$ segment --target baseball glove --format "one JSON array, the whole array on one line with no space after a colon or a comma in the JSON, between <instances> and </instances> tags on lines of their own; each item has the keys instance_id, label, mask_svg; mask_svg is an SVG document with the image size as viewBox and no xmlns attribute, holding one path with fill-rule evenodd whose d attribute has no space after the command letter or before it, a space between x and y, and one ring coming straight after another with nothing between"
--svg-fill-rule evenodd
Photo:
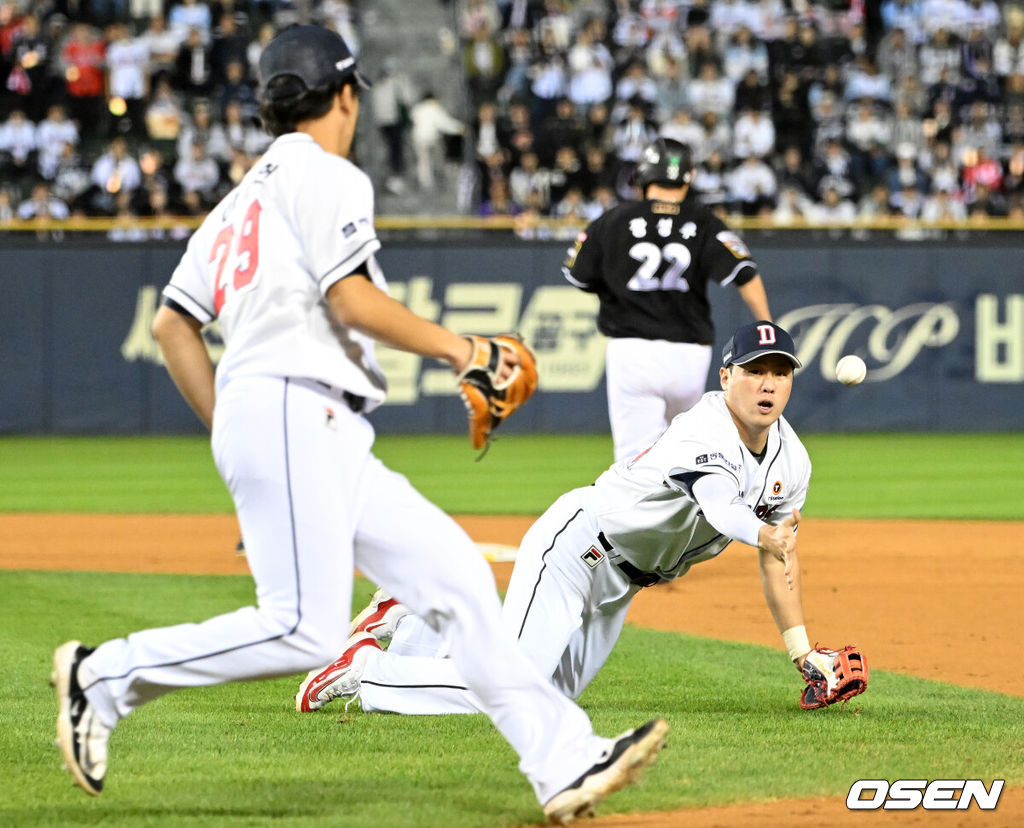
<instances>
[{"instance_id":1,"label":"baseball glove","mask_svg":"<svg viewBox=\"0 0 1024 828\"><path fill-rule=\"evenodd\" d=\"M505 419L524 404L536 390L538 380L535 360L531 351L517 334L502 334L491 338L475 335L466 337L473 345L472 355L467 365L457 377L458 388L468 412L470 441L474 449L486 448L492 432ZM519 363L508 378L499 381L498 374L502 348L519 355Z\"/></svg>"},{"instance_id":2,"label":"baseball glove","mask_svg":"<svg viewBox=\"0 0 1024 828\"><path fill-rule=\"evenodd\" d=\"M806 710L815 709L846 701L867 689L869 670L865 655L854 645L848 645L839 650L817 647L805 657L802 672L806 685L801 695L800 706Z\"/></svg>"}]
</instances>

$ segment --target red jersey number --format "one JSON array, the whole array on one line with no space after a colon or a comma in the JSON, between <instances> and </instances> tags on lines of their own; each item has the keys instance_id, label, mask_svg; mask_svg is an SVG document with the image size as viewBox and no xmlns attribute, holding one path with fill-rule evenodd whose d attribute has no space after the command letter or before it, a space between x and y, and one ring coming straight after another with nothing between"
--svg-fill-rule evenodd
<instances>
[{"instance_id":1,"label":"red jersey number","mask_svg":"<svg viewBox=\"0 0 1024 828\"><path fill-rule=\"evenodd\" d=\"M259 221L261 208L258 201L253 201L248 207L242 225L240 233L236 234L233 226L226 226L218 233L211 248L209 262L215 266L214 287L214 308L218 316L225 303L229 276L225 272L225 267L230 258L236 265L230 278L233 291L237 292L252 283L255 278L259 263L258 240Z\"/></svg>"}]
</instances>

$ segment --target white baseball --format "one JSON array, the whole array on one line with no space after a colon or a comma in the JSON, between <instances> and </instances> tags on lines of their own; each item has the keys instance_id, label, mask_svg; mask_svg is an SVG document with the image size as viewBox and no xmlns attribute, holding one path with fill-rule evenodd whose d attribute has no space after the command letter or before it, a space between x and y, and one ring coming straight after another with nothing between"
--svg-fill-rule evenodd
<instances>
[{"instance_id":1,"label":"white baseball","mask_svg":"<svg viewBox=\"0 0 1024 828\"><path fill-rule=\"evenodd\" d=\"M867 369L864 361L859 356L853 355L845 355L836 363L836 377L838 381L848 386L856 385L862 382L865 378Z\"/></svg>"}]
</instances>

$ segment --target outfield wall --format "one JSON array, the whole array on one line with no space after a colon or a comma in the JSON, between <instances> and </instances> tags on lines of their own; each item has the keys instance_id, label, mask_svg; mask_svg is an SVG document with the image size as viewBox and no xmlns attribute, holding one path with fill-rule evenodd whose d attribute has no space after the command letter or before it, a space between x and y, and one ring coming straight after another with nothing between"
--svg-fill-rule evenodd
<instances>
[{"instance_id":1,"label":"outfield wall","mask_svg":"<svg viewBox=\"0 0 1024 828\"><path fill-rule=\"evenodd\" d=\"M1024 272L1014 234L988 234L958 243L897 241L880 233L867 242L824 234L746 235L763 270L776 319L795 334L804 364L787 416L804 431L953 430L1016 430L1024 428ZM182 243L112 244L81 242L41 245L29 242L0 248L0 361L4 383L0 398L0 433L176 433L202 430L166 375L149 330L162 288L183 249ZM600 432L608 428L603 379L603 339L594 331L595 299L567 285L559 273L567 242L506 242L498 243L389 243L379 257L395 295L419 313L458 330L484 332L518 329L537 351L542 390L503 431ZM383 351L381 360L391 384L390 404L371 415L380 432L462 432L465 415L448 370L410 355ZM711 289L719 350L732 328L749 317L734 289ZM836 359L847 353L861 354L869 367L866 383L849 390L832 377ZM220 348L215 329L207 334L215 359Z\"/></svg>"}]
</instances>

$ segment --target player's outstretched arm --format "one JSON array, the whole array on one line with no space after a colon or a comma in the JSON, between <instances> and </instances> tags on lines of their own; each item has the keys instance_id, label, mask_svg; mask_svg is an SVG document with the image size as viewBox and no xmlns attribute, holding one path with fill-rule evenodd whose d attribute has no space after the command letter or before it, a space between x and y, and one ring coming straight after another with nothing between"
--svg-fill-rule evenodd
<instances>
[{"instance_id":1,"label":"player's outstretched arm","mask_svg":"<svg viewBox=\"0 0 1024 828\"><path fill-rule=\"evenodd\" d=\"M330 310L339 322L391 347L448 362L457 374L463 369L471 357L472 345L467 339L419 316L382 291L368 277L355 273L334 283L328 290L326 296Z\"/></svg>"},{"instance_id":2,"label":"player's outstretched arm","mask_svg":"<svg viewBox=\"0 0 1024 828\"><path fill-rule=\"evenodd\" d=\"M164 357L170 376L184 398L208 429L212 428L213 413L215 398L214 369L201 334L202 324L195 318L162 305L155 316L152 331Z\"/></svg>"},{"instance_id":3,"label":"player's outstretched arm","mask_svg":"<svg viewBox=\"0 0 1024 828\"><path fill-rule=\"evenodd\" d=\"M773 321L769 308L768 300L763 281L759 274L752 279L737 288L739 294L750 310L755 320Z\"/></svg>"}]
</instances>

